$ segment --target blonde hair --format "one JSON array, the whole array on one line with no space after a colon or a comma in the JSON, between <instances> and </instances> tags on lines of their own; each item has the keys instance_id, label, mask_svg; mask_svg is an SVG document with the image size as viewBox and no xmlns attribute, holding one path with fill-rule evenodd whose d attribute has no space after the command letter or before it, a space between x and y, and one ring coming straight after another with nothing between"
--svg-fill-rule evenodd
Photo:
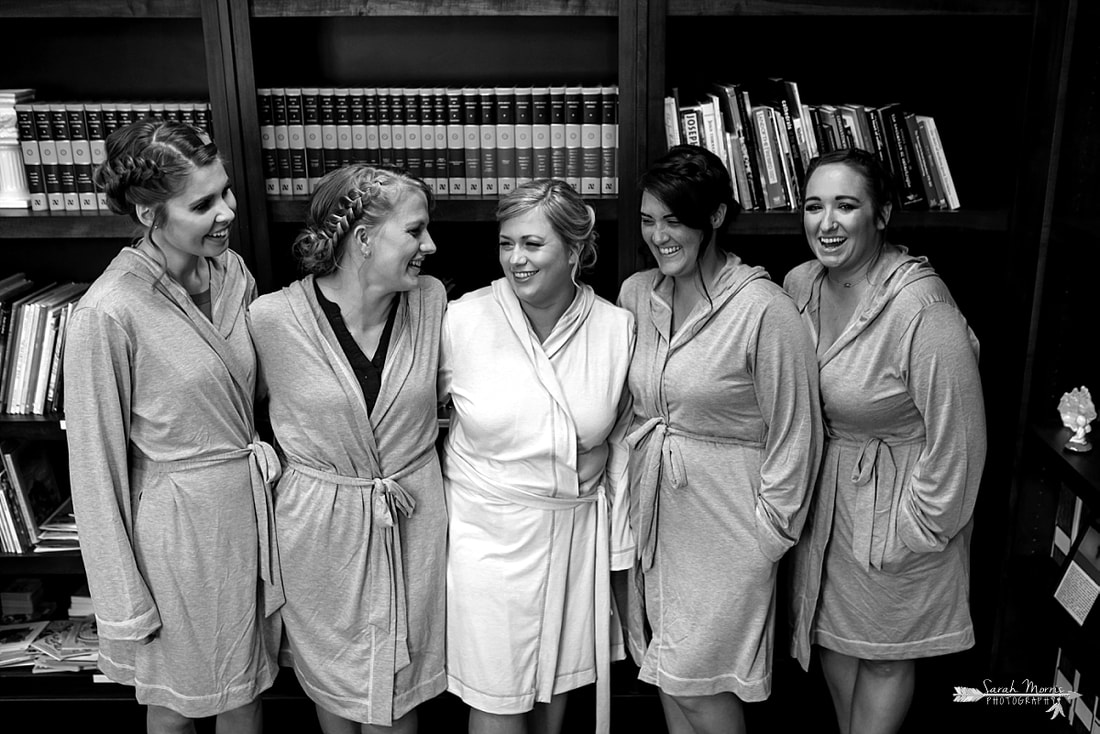
<instances>
[{"instance_id":1,"label":"blonde hair","mask_svg":"<svg viewBox=\"0 0 1100 734\"><path fill-rule=\"evenodd\" d=\"M502 223L538 208L546 217L553 229L569 250L577 255L578 270L587 270L594 265L598 257L594 210L584 202L582 198L571 185L561 179L543 178L527 182L519 186L500 200L496 213L497 222Z\"/></svg>"},{"instance_id":2,"label":"blonde hair","mask_svg":"<svg viewBox=\"0 0 1100 734\"><path fill-rule=\"evenodd\" d=\"M292 251L302 271L318 276L330 274L335 271L344 251L346 235L360 223L371 229L381 224L395 208L404 194L410 191L419 191L424 194L430 210L434 202L431 190L424 182L396 167L353 164L330 172L321 179L313 195L306 223L293 244Z\"/></svg>"}]
</instances>

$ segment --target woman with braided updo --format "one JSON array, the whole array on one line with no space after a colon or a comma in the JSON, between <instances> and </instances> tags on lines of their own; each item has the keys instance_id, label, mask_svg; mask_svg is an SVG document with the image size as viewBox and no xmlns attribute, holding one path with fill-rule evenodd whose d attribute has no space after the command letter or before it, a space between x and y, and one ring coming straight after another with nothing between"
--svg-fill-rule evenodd
<instances>
[{"instance_id":1,"label":"woman with braided updo","mask_svg":"<svg viewBox=\"0 0 1100 734\"><path fill-rule=\"evenodd\" d=\"M273 449L257 440L254 426L255 354L247 331L246 307L256 294L255 282L239 256L227 247L237 205L216 147L201 133L182 123L142 120L113 132L107 140L107 157L94 176L114 212L127 214L144 229L141 238L118 254L79 302L68 325L64 365L67 431L73 500L100 639L99 667L110 679L136 687L136 700L146 705L149 732L194 731L192 719L217 715L219 731L260 732L259 694L271 685L277 672L278 616L282 596L268 484L279 467Z\"/></svg>"},{"instance_id":2,"label":"woman with braided updo","mask_svg":"<svg viewBox=\"0 0 1100 734\"><path fill-rule=\"evenodd\" d=\"M326 174L313 194L307 224L292 247L305 277L278 292L260 297L249 312L272 426L284 471L274 496L287 602L282 612L290 657L302 689L314 702L324 732L416 731L416 706L442 692L446 686L444 667L444 568L446 544L446 513L438 455L436 382L440 328L447 297L440 281L419 273L425 258L436 250L428 229L432 195L425 183L396 169L355 164Z\"/></svg>"},{"instance_id":3,"label":"woman with braided updo","mask_svg":"<svg viewBox=\"0 0 1100 734\"><path fill-rule=\"evenodd\" d=\"M626 516L623 430L630 411L625 382L633 341L632 315L595 295L591 287L576 280L576 274L596 261L594 212L566 182L540 178L517 188L498 203L499 261L505 276L449 305L443 331L439 394L453 400L453 415L445 449L444 469L450 515L447 584L447 646L449 689L471 706L469 732L556 734L561 730L567 691L597 682L597 733L607 733L609 664L612 646L610 607L610 571L629 568L634 551Z\"/></svg>"}]
</instances>

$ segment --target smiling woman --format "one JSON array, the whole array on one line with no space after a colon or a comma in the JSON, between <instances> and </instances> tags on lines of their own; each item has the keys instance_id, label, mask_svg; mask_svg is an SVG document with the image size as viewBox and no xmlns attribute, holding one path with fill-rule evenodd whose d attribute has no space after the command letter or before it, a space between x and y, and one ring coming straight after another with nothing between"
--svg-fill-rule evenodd
<instances>
[{"instance_id":1,"label":"smiling woman","mask_svg":"<svg viewBox=\"0 0 1100 734\"><path fill-rule=\"evenodd\" d=\"M69 323L64 364L67 430L74 505L100 635L100 669L112 680L135 686L137 701L148 705L149 732L179 731L191 726L189 719L218 715L218 729L259 733L262 723L257 696L272 684L277 671L278 608L282 602L281 580L271 532L269 485L275 452L256 437L253 408L256 366L244 308L255 296L255 283L240 257L226 247L236 205L218 150L203 134L181 123L144 120L113 132L107 141L107 161L98 168L95 179L115 212L128 214L145 228L143 239L120 253L80 300Z\"/></svg>"},{"instance_id":2,"label":"smiling woman","mask_svg":"<svg viewBox=\"0 0 1100 734\"><path fill-rule=\"evenodd\" d=\"M624 422L630 411L625 379L633 342L633 320L627 312L596 296L590 286L576 279L578 271L595 261L594 212L565 181L542 178L518 187L498 205L499 257L504 277L450 305L443 328L440 397L452 396L454 411L444 453L444 475L450 513L447 603L448 689L472 707L469 732L559 732L562 726L567 692L594 681L598 682L597 733L608 732L608 681L612 633L609 572L628 568L634 552L622 494L625 479Z\"/></svg>"},{"instance_id":3,"label":"smiling woman","mask_svg":"<svg viewBox=\"0 0 1100 734\"><path fill-rule=\"evenodd\" d=\"M290 656L301 687L314 702L324 732L374 731L373 724L398 734L417 730L416 706L444 690L444 564L446 521L440 466L435 447L437 432L436 374L445 297L441 282L420 274L421 264L436 248L428 231L432 195L425 183L396 169L355 164L326 174L314 192L308 222L293 246L305 278L256 300L249 312L262 375L259 392L267 397L270 420L280 450L283 474L275 490L275 512L287 599L282 613Z\"/></svg>"}]
</instances>

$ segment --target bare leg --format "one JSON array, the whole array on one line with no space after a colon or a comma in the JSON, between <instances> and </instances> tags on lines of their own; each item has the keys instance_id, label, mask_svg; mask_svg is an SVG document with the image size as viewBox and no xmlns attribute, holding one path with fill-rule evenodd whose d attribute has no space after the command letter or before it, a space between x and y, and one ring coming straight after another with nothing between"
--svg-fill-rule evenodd
<instances>
[{"instance_id":1,"label":"bare leg","mask_svg":"<svg viewBox=\"0 0 1100 734\"><path fill-rule=\"evenodd\" d=\"M215 729L217 734L261 734L263 726L262 704L259 697L250 703L229 711L217 715Z\"/></svg>"},{"instance_id":2,"label":"bare leg","mask_svg":"<svg viewBox=\"0 0 1100 734\"><path fill-rule=\"evenodd\" d=\"M706 696L679 696L671 697L689 723L693 734L745 734L745 726L743 704L734 693L724 692Z\"/></svg>"},{"instance_id":3,"label":"bare leg","mask_svg":"<svg viewBox=\"0 0 1100 734\"><path fill-rule=\"evenodd\" d=\"M915 660L883 661L873 661L861 660L852 706L850 731L862 734L894 734L900 729L912 701L915 685Z\"/></svg>"},{"instance_id":4,"label":"bare leg","mask_svg":"<svg viewBox=\"0 0 1100 734\"><path fill-rule=\"evenodd\" d=\"M414 709L401 717L393 721L391 726L387 727L375 725L364 724L361 729L361 734L416 734L418 723L417 711Z\"/></svg>"},{"instance_id":5,"label":"bare leg","mask_svg":"<svg viewBox=\"0 0 1100 734\"><path fill-rule=\"evenodd\" d=\"M359 723L350 721L330 712L319 705L315 706L319 724L323 734L359 734Z\"/></svg>"},{"instance_id":6,"label":"bare leg","mask_svg":"<svg viewBox=\"0 0 1100 734\"><path fill-rule=\"evenodd\" d=\"M562 693L552 696L550 703L536 703L528 716L529 728L532 734L559 734L562 728L568 693Z\"/></svg>"},{"instance_id":7,"label":"bare leg","mask_svg":"<svg viewBox=\"0 0 1100 734\"><path fill-rule=\"evenodd\" d=\"M148 705L147 710L147 734L194 734L195 730L194 721L170 709L160 706Z\"/></svg>"},{"instance_id":8,"label":"bare leg","mask_svg":"<svg viewBox=\"0 0 1100 734\"><path fill-rule=\"evenodd\" d=\"M852 715L852 708L860 666L860 659L824 648L818 647L823 672L834 706L840 734L849 734Z\"/></svg>"},{"instance_id":9,"label":"bare leg","mask_svg":"<svg viewBox=\"0 0 1100 734\"><path fill-rule=\"evenodd\" d=\"M694 731L690 723L674 697L667 695L658 688L658 693L662 706L666 722L666 726L669 734L694 734Z\"/></svg>"},{"instance_id":10,"label":"bare leg","mask_svg":"<svg viewBox=\"0 0 1100 734\"><path fill-rule=\"evenodd\" d=\"M469 718L469 734L527 734L526 714L511 714L507 715L491 714L471 707Z\"/></svg>"}]
</instances>

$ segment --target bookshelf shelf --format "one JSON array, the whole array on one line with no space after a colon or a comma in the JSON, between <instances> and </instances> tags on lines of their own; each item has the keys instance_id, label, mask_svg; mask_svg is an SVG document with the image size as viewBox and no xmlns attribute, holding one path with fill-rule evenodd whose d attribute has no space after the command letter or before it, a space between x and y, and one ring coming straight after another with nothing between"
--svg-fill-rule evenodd
<instances>
[{"instance_id":1,"label":"bookshelf shelf","mask_svg":"<svg viewBox=\"0 0 1100 734\"><path fill-rule=\"evenodd\" d=\"M494 222L498 199L437 199L432 216L433 222ZM282 197L267 200L272 221L279 222L302 223L306 219L310 200L305 197ZM593 206L598 220L613 220L617 218L617 198L586 200Z\"/></svg>"},{"instance_id":2,"label":"bookshelf shelf","mask_svg":"<svg viewBox=\"0 0 1100 734\"><path fill-rule=\"evenodd\" d=\"M78 17L97 18L201 18L201 0L5 0L0 5L0 17L15 18L74 18Z\"/></svg>"},{"instance_id":3,"label":"bookshelf shelf","mask_svg":"<svg viewBox=\"0 0 1100 734\"><path fill-rule=\"evenodd\" d=\"M137 227L132 220L125 216L106 214L50 212L35 212L28 210L0 210L0 239L45 238L92 238L96 239L131 238L137 231Z\"/></svg>"},{"instance_id":4,"label":"bookshelf shelf","mask_svg":"<svg viewBox=\"0 0 1100 734\"><path fill-rule=\"evenodd\" d=\"M46 440L65 440L65 434L58 416L0 414L0 438L16 438Z\"/></svg>"},{"instance_id":5,"label":"bookshelf shelf","mask_svg":"<svg viewBox=\"0 0 1100 734\"><path fill-rule=\"evenodd\" d=\"M923 0L850 0L842 2L827 0L742 0L735 2L724 0L668 0L668 14L710 16L729 15L754 16L777 16L781 15L800 16L828 15L851 16L880 16L915 15L938 16L965 15L1014 15L1031 16L1034 4L1026 0L999 0L991 2L984 0L940 0L934 3Z\"/></svg>"},{"instance_id":6,"label":"bookshelf shelf","mask_svg":"<svg viewBox=\"0 0 1100 734\"><path fill-rule=\"evenodd\" d=\"M253 17L354 16L616 16L618 3L614 0L382 0L366 3L359 0L297 0L291 3L280 0L253 0L251 11Z\"/></svg>"},{"instance_id":7,"label":"bookshelf shelf","mask_svg":"<svg viewBox=\"0 0 1100 734\"><path fill-rule=\"evenodd\" d=\"M0 564L3 568L4 575L21 575L25 574L46 575L82 575L84 571L81 555L79 551L58 551L46 553L32 553L22 554L0 553Z\"/></svg>"},{"instance_id":8,"label":"bookshelf shelf","mask_svg":"<svg viewBox=\"0 0 1100 734\"><path fill-rule=\"evenodd\" d=\"M1071 434L1067 428L1047 425L1031 424L1031 434L1040 444L1048 449L1047 460L1054 458L1058 473L1063 479L1084 502L1093 508L1100 508L1100 447L1095 446L1092 451L1082 454L1064 451L1063 446Z\"/></svg>"}]
</instances>

